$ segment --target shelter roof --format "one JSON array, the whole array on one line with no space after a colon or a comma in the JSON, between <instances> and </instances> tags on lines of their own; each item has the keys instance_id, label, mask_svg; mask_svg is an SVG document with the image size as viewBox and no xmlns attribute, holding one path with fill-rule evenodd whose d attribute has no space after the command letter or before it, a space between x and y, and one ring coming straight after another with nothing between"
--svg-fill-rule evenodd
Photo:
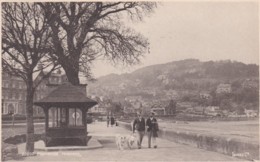
<instances>
[{"instance_id":1,"label":"shelter roof","mask_svg":"<svg viewBox=\"0 0 260 162\"><path fill-rule=\"evenodd\" d=\"M34 104L40 106L45 107L49 107L53 106L58 107L80 107L89 108L97 104L97 102L85 96L85 94L80 91L81 86L75 86L69 83L64 83L51 92L49 95L42 99L38 101L34 102Z\"/></svg>"}]
</instances>

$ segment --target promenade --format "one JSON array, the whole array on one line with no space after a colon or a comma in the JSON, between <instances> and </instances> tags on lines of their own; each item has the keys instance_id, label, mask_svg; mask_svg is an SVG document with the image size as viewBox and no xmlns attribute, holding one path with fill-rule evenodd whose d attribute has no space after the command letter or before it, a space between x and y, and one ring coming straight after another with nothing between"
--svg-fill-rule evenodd
<instances>
[{"instance_id":1,"label":"promenade","mask_svg":"<svg viewBox=\"0 0 260 162\"><path fill-rule=\"evenodd\" d=\"M142 149L137 149L137 147L131 150L125 150L121 151L117 149L115 142L115 135L120 134L130 134L131 132L123 128L119 127L107 127L105 122L96 122L98 123L89 124L88 127L89 134L95 139L97 139L103 147L101 148L85 150L70 151L66 151L38 152L38 156L26 157L16 161L78 161L246 161L244 160L214 152L212 152L196 148L190 147L186 145L174 143L167 140L159 139L157 140L158 148L156 149L151 149L147 148L147 137L144 138L142 146ZM18 148L21 154L24 149L24 145L20 145Z\"/></svg>"}]
</instances>

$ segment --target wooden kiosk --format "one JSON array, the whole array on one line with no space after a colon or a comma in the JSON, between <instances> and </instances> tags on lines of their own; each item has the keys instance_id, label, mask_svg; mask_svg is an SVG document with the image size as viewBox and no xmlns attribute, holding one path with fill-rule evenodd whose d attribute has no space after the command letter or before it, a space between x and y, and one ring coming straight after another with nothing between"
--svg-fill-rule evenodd
<instances>
[{"instance_id":1,"label":"wooden kiosk","mask_svg":"<svg viewBox=\"0 0 260 162\"><path fill-rule=\"evenodd\" d=\"M87 133L87 129L86 116L88 109L92 107L97 104L97 102L89 98L80 90L81 86L75 86L69 83L66 83L61 85L54 90L46 97L34 103L34 104L43 108L45 115L45 147L54 146L64 146L69 145L86 146L88 141Z\"/></svg>"}]
</instances>

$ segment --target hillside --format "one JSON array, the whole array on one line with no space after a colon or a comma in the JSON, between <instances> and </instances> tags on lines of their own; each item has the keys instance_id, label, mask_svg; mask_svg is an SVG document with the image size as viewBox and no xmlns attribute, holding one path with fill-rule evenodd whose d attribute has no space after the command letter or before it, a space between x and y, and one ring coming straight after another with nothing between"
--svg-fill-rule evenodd
<instances>
[{"instance_id":1,"label":"hillside","mask_svg":"<svg viewBox=\"0 0 260 162\"><path fill-rule=\"evenodd\" d=\"M259 69L258 65L252 64L245 64L240 62L228 61L230 60L213 62L213 61L204 62L194 59L186 59L188 60L175 61L164 64L153 65L142 68L130 73L118 75L116 74L112 74L98 78L98 80L94 83L89 83L89 91L91 95L100 96L115 100L123 100L127 97L140 98L143 100L168 100L173 99L179 101L188 96L196 96L202 93L206 93L211 94L215 92L219 84L231 84L233 93L239 90L243 87L244 83L248 81L252 82L257 90L258 92L258 87Z\"/></svg>"}]
</instances>

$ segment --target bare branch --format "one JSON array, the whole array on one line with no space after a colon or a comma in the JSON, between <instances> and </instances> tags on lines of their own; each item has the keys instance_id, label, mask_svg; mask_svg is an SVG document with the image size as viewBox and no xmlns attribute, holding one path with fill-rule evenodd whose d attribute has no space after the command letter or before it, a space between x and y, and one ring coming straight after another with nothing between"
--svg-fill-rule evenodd
<instances>
[{"instance_id":1,"label":"bare branch","mask_svg":"<svg viewBox=\"0 0 260 162\"><path fill-rule=\"evenodd\" d=\"M151 12L156 5L152 2L63 2L57 3L37 3L42 9L49 25L52 31L52 42L57 59L65 71L70 76L67 76L69 81L73 84L79 84L79 71L84 69L86 74L90 73L91 67L90 69L91 62L98 57L102 56L114 62L121 62L124 64L131 64L138 63L141 56L144 55L144 52L148 45L148 41L139 34L127 29L124 29L122 22L119 21L122 15L128 14L132 17L135 17L141 20L144 15Z\"/></svg>"},{"instance_id":2,"label":"bare branch","mask_svg":"<svg viewBox=\"0 0 260 162\"><path fill-rule=\"evenodd\" d=\"M22 74L28 76L32 74L39 61L43 59L48 54L52 55L53 51L48 43L50 40L51 33L48 29L46 18L43 15L40 7L32 3L3 3L2 8L3 19L2 32L2 56L3 54L2 60L6 65L10 69L18 74ZM47 61L46 64L53 64L53 60L49 59L44 59ZM30 78L26 78L28 83Z\"/></svg>"}]
</instances>

